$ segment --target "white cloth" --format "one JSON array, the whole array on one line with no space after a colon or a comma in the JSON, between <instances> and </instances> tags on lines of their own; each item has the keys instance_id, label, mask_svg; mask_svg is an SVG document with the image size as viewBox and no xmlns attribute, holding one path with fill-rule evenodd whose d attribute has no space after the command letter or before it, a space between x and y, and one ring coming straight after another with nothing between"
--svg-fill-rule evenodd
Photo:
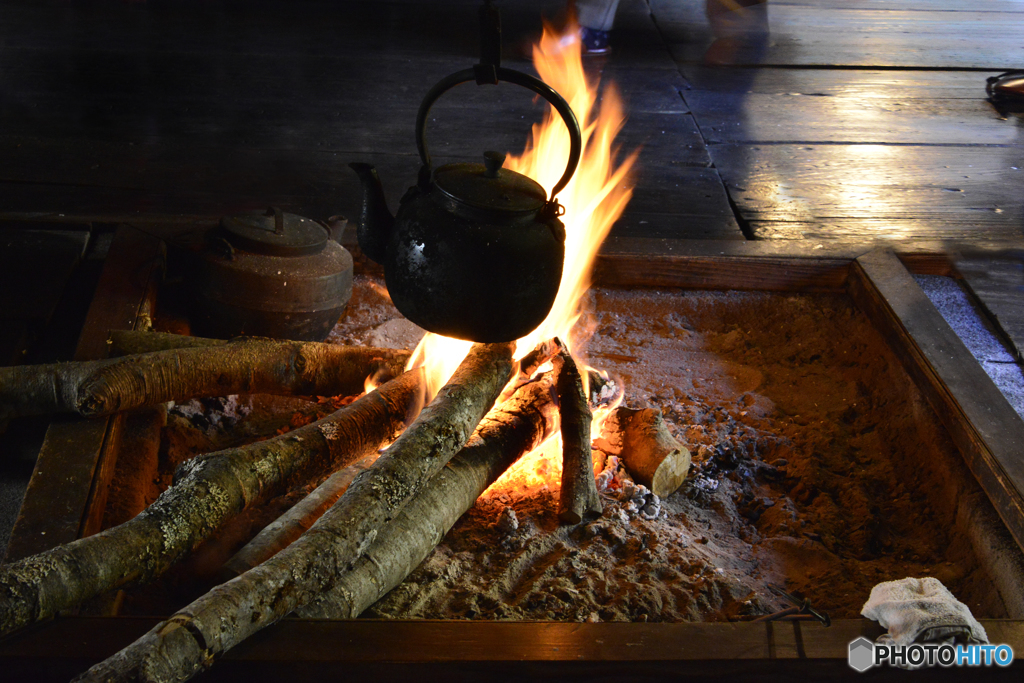
<instances>
[{"instance_id":1,"label":"white cloth","mask_svg":"<svg viewBox=\"0 0 1024 683\"><path fill-rule=\"evenodd\" d=\"M879 642L888 642L904 646L916 642L938 642L953 639L963 642L988 642L987 634L979 622L975 619L966 605L956 599L940 581L932 577L912 578L880 583L873 588L867 601L860 612L863 616L876 621L888 630L888 634L879 638Z\"/></svg>"}]
</instances>

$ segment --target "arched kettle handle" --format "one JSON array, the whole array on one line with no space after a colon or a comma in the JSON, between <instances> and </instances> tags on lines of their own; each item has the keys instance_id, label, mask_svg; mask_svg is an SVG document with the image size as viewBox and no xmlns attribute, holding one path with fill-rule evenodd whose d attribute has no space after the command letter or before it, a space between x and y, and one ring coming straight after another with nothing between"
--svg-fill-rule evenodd
<instances>
[{"instance_id":1,"label":"arched kettle handle","mask_svg":"<svg viewBox=\"0 0 1024 683\"><path fill-rule=\"evenodd\" d=\"M562 176L552 189L549 202L567 185L576 170L582 152L582 136L579 124L569 104L552 88L541 80L516 70L497 67L495 71L498 80L528 88L548 101L561 116L570 132L570 147L568 164ZM433 86L424 99L417 114L416 129L417 148L424 167L421 173L430 168L430 157L426 144L426 124L430 109L436 100L444 93L455 86L464 83L477 80L477 72L473 69L467 69L448 76Z\"/></svg>"}]
</instances>

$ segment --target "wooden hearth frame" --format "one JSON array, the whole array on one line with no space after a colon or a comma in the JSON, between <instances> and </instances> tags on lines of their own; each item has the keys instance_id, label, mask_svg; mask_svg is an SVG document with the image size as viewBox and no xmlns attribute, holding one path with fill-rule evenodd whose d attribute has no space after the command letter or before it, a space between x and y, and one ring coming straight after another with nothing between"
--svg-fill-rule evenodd
<instances>
[{"instance_id":1,"label":"wooden hearth frame","mask_svg":"<svg viewBox=\"0 0 1024 683\"><path fill-rule=\"evenodd\" d=\"M829 628L806 622L700 624L330 620L287 619L233 649L201 681L313 681L370 675L379 680L455 681L559 679L584 680L701 680L733 675L742 680L834 679L861 676L846 665L848 643L861 635L876 637L881 629L868 620L839 620ZM806 292L847 292L885 337L944 424L1011 534L1024 549L1024 423L921 291L910 274L955 275L947 247L938 243L897 244L897 252L868 246L807 247L804 243L695 241L623 239L606 244L595 270L596 285ZM48 430L8 549L10 561L98 531L116 459L122 421L115 417L99 420L55 419ZM12 680L65 681L132 642L156 623L156 618L67 616L0 640L0 670ZM150 224L144 233L126 224L117 230L76 353L77 360L105 357L107 330L140 328L153 311L163 270L165 244L151 234L165 228ZM1024 658L1024 620L982 620L993 643L1008 643ZM959 680L956 668L930 670L928 680ZM1018 678L1024 663L986 674ZM902 671L876 668L871 674L886 679L904 675Z\"/></svg>"}]
</instances>

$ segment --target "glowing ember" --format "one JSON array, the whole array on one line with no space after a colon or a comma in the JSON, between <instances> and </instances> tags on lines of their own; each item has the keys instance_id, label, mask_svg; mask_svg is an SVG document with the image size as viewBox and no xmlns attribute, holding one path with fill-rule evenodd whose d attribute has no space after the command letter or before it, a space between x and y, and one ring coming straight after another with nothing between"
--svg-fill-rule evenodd
<instances>
[{"instance_id":1,"label":"glowing ember","mask_svg":"<svg viewBox=\"0 0 1024 683\"><path fill-rule=\"evenodd\" d=\"M599 92L597 80L589 81L583 69L577 26L572 23L562 35L547 24L540 42L533 48L533 60L540 77L563 96L575 112L583 133L583 154L572 180L557 198L566 209L562 220L566 228L565 259L559 292L549 315L537 329L517 342L517 356L525 355L540 342L558 336L571 348L583 341L574 327L580 315L579 302L590 285L590 271L598 249L631 197L632 190L626 181L638 153L632 153L617 167L613 161L618 150L612 144L625 119L620 98L612 85L603 87L601 109L595 107ZM504 167L533 178L550 191L564 170L570 147L570 135L558 114L549 109L544 121L533 127L532 136L521 156L509 156ZM428 391L431 396L446 382L468 351L471 343L428 333L414 352L408 367L425 366L428 374ZM541 485L560 475L560 450L548 443L524 458L491 488L508 485L523 488ZM609 412L604 410L595 412L595 429Z\"/></svg>"}]
</instances>

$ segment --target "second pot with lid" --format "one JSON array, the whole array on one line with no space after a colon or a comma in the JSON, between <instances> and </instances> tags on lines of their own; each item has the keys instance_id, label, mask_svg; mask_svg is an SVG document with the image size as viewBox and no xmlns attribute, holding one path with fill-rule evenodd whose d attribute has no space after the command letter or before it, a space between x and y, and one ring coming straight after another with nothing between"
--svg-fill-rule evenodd
<instances>
[{"instance_id":1,"label":"second pot with lid","mask_svg":"<svg viewBox=\"0 0 1024 683\"><path fill-rule=\"evenodd\" d=\"M194 334L224 338L239 336L258 336L319 342L326 338L342 313L351 295L353 266L351 255L338 243L330 240L327 229L316 221L273 208L264 213L225 217L205 237L205 245L191 269L189 286L191 303L190 320Z\"/></svg>"}]
</instances>

